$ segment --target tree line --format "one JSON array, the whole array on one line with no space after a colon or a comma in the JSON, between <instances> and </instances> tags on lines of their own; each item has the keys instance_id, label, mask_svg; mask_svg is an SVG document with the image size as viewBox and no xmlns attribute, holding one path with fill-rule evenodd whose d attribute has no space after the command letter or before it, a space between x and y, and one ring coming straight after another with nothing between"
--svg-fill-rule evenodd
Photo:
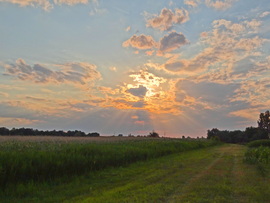
<instances>
[{"instance_id":1,"label":"tree line","mask_svg":"<svg viewBox=\"0 0 270 203\"><path fill-rule=\"evenodd\" d=\"M52 131L46 130L40 130L29 128L15 128L9 129L5 127L0 127L0 135L3 136L12 136L16 135L25 136L58 136L77 137L96 137L100 136L100 134L96 132L88 133L86 133L82 131L76 130L72 131L70 130L66 132L62 130L50 130Z\"/></svg>"},{"instance_id":2,"label":"tree line","mask_svg":"<svg viewBox=\"0 0 270 203\"><path fill-rule=\"evenodd\" d=\"M270 115L269 111L264 112L266 113L260 113L258 122L258 127L247 127L244 131L238 130L232 131L224 130L220 130L216 128L207 131L207 139L213 139L228 143L245 143L250 142L256 140L265 139L269 139L270 131Z\"/></svg>"}]
</instances>

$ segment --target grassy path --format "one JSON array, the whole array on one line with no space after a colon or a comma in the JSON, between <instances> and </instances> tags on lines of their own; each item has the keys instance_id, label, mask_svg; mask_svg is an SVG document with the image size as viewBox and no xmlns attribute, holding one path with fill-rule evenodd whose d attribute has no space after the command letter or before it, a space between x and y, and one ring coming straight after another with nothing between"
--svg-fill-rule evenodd
<instances>
[{"instance_id":1,"label":"grassy path","mask_svg":"<svg viewBox=\"0 0 270 203\"><path fill-rule=\"evenodd\" d=\"M270 178L261 176L254 166L246 165L243 161L243 155L246 149L245 147L237 145L224 145L224 146L194 151L162 158L158 163L153 161L134 168L130 171L125 169L118 171L127 177L111 179L113 181L107 187L91 194L74 199L71 201L86 202L270 202ZM134 175L129 173L134 170Z\"/></svg>"},{"instance_id":2,"label":"grassy path","mask_svg":"<svg viewBox=\"0 0 270 203\"><path fill-rule=\"evenodd\" d=\"M266 202L270 202L270 175L263 178L255 166L243 163L243 156L247 148L239 145L224 145L202 149L179 153L143 162L139 162L122 168L112 168L75 178L66 183L60 183L53 185L41 185L33 188L33 193L24 197L10 198L6 201L1 202L91 202L97 203L116 202L189 202L215 202L219 203L226 202L258 202L262 203Z\"/></svg>"}]
</instances>

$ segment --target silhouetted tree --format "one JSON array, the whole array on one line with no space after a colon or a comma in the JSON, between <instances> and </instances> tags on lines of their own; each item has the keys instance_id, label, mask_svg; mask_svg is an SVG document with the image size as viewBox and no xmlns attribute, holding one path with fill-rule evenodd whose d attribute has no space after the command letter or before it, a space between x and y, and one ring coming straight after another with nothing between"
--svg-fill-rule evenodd
<instances>
[{"instance_id":1,"label":"silhouetted tree","mask_svg":"<svg viewBox=\"0 0 270 203\"><path fill-rule=\"evenodd\" d=\"M0 130L0 135L9 135L9 129L5 128L6 127L1 127Z\"/></svg>"},{"instance_id":2,"label":"silhouetted tree","mask_svg":"<svg viewBox=\"0 0 270 203\"><path fill-rule=\"evenodd\" d=\"M101 135L99 133L95 132L91 133L88 133L87 136L92 137L99 137Z\"/></svg>"},{"instance_id":3,"label":"silhouetted tree","mask_svg":"<svg viewBox=\"0 0 270 203\"><path fill-rule=\"evenodd\" d=\"M245 129L245 131L236 130L234 131L223 130L223 131L216 129L218 128L213 128L212 130L208 130L207 135L207 139L212 139L217 140L228 143L246 143L255 140L263 139L267 139L268 138L267 131L263 129L253 127L249 127Z\"/></svg>"},{"instance_id":4,"label":"silhouetted tree","mask_svg":"<svg viewBox=\"0 0 270 203\"><path fill-rule=\"evenodd\" d=\"M159 134L157 132L153 131L149 133L148 137L159 137Z\"/></svg>"},{"instance_id":5,"label":"silhouetted tree","mask_svg":"<svg viewBox=\"0 0 270 203\"><path fill-rule=\"evenodd\" d=\"M213 130L208 130L207 133L207 139L218 139L219 134L220 136L220 131L216 128L211 129Z\"/></svg>"},{"instance_id":6,"label":"silhouetted tree","mask_svg":"<svg viewBox=\"0 0 270 203\"><path fill-rule=\"evenodd\" d=\"M11 135L30 136L68 136L72 136L83 137L87 136L92 137L96 137L100 136L100 134L96 132L86 134L85 132L79 131L77 130L73 131L69 131L65 132L61 130L58 131L54 130L50 131L46 130L46 131L29 128L17 128L19 129L13 128L10 131L9 129L4 127L0 127L0 135Z\"/></svg>"},{"instance_id":7,"label":"silhouetted tree","mask_svg":"<svg viewBox=\"0 0 270 203\"><path fill-rule=\"evenodd\" d=\"M268 133L270 133L270 112L268 111L264 112L266 113L260 113L259 119L258 122L258 127L262 129L267 130Z\"/></svg>"}]
</instances>

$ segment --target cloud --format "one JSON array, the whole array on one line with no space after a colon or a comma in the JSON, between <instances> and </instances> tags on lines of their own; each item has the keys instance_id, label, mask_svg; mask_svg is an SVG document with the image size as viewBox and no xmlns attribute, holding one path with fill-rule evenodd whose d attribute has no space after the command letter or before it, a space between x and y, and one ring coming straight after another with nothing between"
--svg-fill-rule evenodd
<instances>
[{"instance_id":1,"label":"cloud","mask_svg":"<svg viewBox=\"0 0 270 203\"><path fill-rule=\"evenodd\" d=\"M22 7L29 6L36 7L40 7L46 11L52 10L53 6L50 2L51 1L45 0L0 0L0 2L5 2L15 4L17 4Z\"/></svg>"},{"instance_id":2,"label":"cloud","mask_svg":"<svg viewBox=\"0 0 270 203\"><path fill-rule=\"evenodd\" d=\"M179 48L184 45L188 43L188 42L186 38L182 33L178 33L174 31L169 34L170 35L165 35L160 41L159 51L162 53L167 52L169 52Z\"/></svg>"},{"instance_id":3,"label":"cloud","mask_svg":"<svg viewBox=\"0 0 270 203\"><path fill-rule=\"evenodd\" d=\"M259 17L262 18L266 17L266 16L270 15L270 12L268 11L264 11L266 12L261 13Z\"/></svg>"},{"instance_id":4,"label":"cloud","mask_svg":"<svg viewBox=\"0 0 270 203\"><path fill-rule=\"evenodd\" d=\"M35 120L23 118L6 117L0 117L0 121L2 126L10 127L19 126L23 127L31 125L42 122L38 120Z\"/></svg>"},{"instance_id":5,"label":"cloud","mask_svg":"<svg viewBox=\"0 0 270 203\"><path fill-rule=\"evenodd\" d=\"M38 102L46 102L47 100L43 98L39 98L31 96L27 96L24 98Z\"/></svg>"},{"instance_id":6,"label":"cloud","mask_svg":"<svg viewBox=\"0 0 270 203\"><path fill-rule=\"evenodd\" d=\"M133 35L131 38L124 42L122 44L123 47L127 47L131 46L131 47L139 49L151 49L157 46L157 44L152 37L153 36L143 35L144 34L137 36L138 35Z\"/></svg>"},{"instance_id":7,"label":"cloud","mask_svg":"<svg viewBox=\"0 0 270 203\"><path fill-rule=\"evenodd\" d=\"M230 113L229 115L232 116L245 118L251 121L256 121L258 118L258 116L260 112L258 109L250 108L246 108L248 109L243 109L231 112Z\"/></svg>"},{"instance_id":8,"label":"cloud","mask_svg":"<svg viewBox=\"0 0 270 203\"><path fill-rule=\"evenodd\" d=\"M95 106L92 105L87 103L68 103L68 108L74 111L83 112L92 110Z\"/></svg>"},{"instance_id":9,"label":"cloud","mask_svg":"<svg viewBox=\"0 0 270 203\"><path fill-rule=\"evenodd\" d=\"M114 71L112 72L117 72L117 68L114 66L110 67L109 66L109 70Z\"/></svg>"},{"instance_id":10,"label":"cloud","mask_svg":"<svg viewBox=\"0 0 270 203\"><path fill-rule=\"evenodd\" d=\"M146 95L147 89L147 88L142 85L141 85L137 88L131 88L126 91L128 92L135 96L140 97L144 97Z\"/></svg>"},{"instance_id":11,"label":"cloud","mask_svg":"<svg viewBox=\"0 0 270 203\"><path fill-rule=\"evenodd\" d=\"M186 62L179 60L178 61L170 62L172 63L168 62L165 65L164 63L164 68L169 71L173 72L177 72L185 70L187 68L187 64L184 63Z\"/></svg>"},{"instance_id":12,"label":"cloud","mask_svg":"<svg viewBox=\"0 0 270 203\"><path fill-rule=\"evenodd\" d=\"M70 6L78 4L87 4L88 2L88 0L54 0L54 3L60 5L65 4Z\"/></svg>"},{"instance_id":13,"label":"cloud","mask_svg":"<svg viewBox=\"0 0 270 203\"><path fill-rule=\"evenodd\" d=\"M129 26L124 30L127 32L129 32L131 30L131 26Z\"/></svg>"},{"instance_id":14,"label":"cloud","mask_svg":"<svg viewBox=\"0 0 270 203\"><path fill-rule=\"evenodd\" d=\"M235 96L231 98L231 101L235 101L233 102L239 101L249 103L251 106L256 107L263 107L268 108L270 104L270 92L269 94L270 81L268 77L264 77L266 78L256 79L257 78L246 80L248 81L243 80L240 84L242 85L236 90L235 91ZM268 69L268 73L265 75L269 75L270 71Z\"/></svg>"},{"instance_id":15,"label":"cloud","mask_svg":"<svg viewBox=\"0 0 270 203\"><path fill-rule=\"evenodd\" d=\"M149 50L145 52L147 56L151 56L157 49L157 55L161 56L165 54L165 52L170 52L181 47L182 46L188 43L187 39L186 38L182 33L178 33L174 31L164 36L158 43L153 40L152 36L144 35L143 34L139 36L135 35L134 34L131 38L124 42L122 44L123 47L128 47L130 46L134 48L141 49L147 49ZM137 54L139 53L137 49L134 53Z\"/></svg>"},{"instance_id":16,"label":"cloud","mask_svg":"<svg viewBox=\"0 0 270 203\"><path fill-rule=\"evenodd\" d=\"M9 97L9 94L5 92L0 92L0 97Z\"/></svg>"},{"instance_id":17,"label":"cloud","mask_svg":"<svg viewBox=\"0 0 270 203\"><path fill-rule=\"evenodd\" d=\"M90 17L91 16L98 15L102 15L106 13L107 11L108 13L107 9L105 9L101 8L103 9L95 7L89 12Z\"/></svg>"},{"instance_id":18,"label":"cloud","mask_svg":"<svg viewBox=\"0 0 270 203\"><path fill-rule=\"evenodd\" d=\"M231 7L234 2L239 1L237 0L205 0L205 4L209 7L211 7L218 10L225 10Z\"/></svg>"},{"instance_id":19,"label":"cloud","mask_svg":"<svg viewBox=\"0 0 270 203\"><path fill-rule=\"evenodd\" d=\"M142 108L145 107L146 103L143 101L137 101L139 102L134 102L132 105L132 107L138 108Z\"/></svg>"},{"instance_id":20,"label":"cloud","mask_svg":"<svg viewBox=\"0 0 270 203\"><path fill-rule=\"evenodd\" d=\"M19 80L35 82L36 83L71 83L83 85L92 82L101 78L100 72L96 71L96 66L92 64L80 62L81 63L69 63L57 65L52 65L61 69L57 71L52 71L52 70L40 64L36 64L32 66L27 64L23 59L18 59L15 63L11 64L5 64L4 67L6 70L6 75L9 75L18 78Z\"/></svg>"},{"instance_id":21,"label":"cloud","mask_svg":"<svg viewBox=\"0 0 270 203\"><path fill-rule=\"evenodd\" d=\"M147 20L147 26L150 27L158 29L163 31L168 30L170 30L173 26L175 24L182 24L189 20L189 14L187 10L183 9L175 9L175 10L174 14L173 11L169 9L165 8L164 7L158 17L157 14L154 18Z\"/></svg>"},{"instance_id":22,"label":"cloud","mask_svg":"<svg viewBox=\"0 0 270 203\"><path fill-rule=\"evenodd\" d=\"M235 93L235 89L239 88L239 84L229 84L231 85L226 84L222 84L207 82L208 81L196 83L191 80L181 80L180 82L176 84L179 90L183 90L188 93L188 95L206 103L211 104L208 106L215 106L230 105L230 99Z\"/></svg>"},{"instance_id":23,"label":"cloud","mask_svg":"<svg viewBox=\"0 0 270 203\"><path fill-rule=\"evenodd\" d=\"M212 22L213 29L208 32L202 32L200 40L198 44L200 48L204 46L204 49L192 57L187 59L180 56L176 57L172 54L169 59L165 64L160 66L162 68L172 73L195 75L194 80L200 81L204 80L221 83L230 83L237 79L234 73L237 66L237 62L256 56L260 56L259 48L268 40L257 35L261 22L254 19L249 21L241 21L237 23L223 19L218 20ZM258 68L259 69L266 69L264 68Z\"/></svg>"},{"instance_id":24,"label":"cloud","mask_svg":"<svg viewBox=\"0 0 270 203\"><path fill-rule=\"evenodd\" d=\"M17 4L22 7L29 6L36 7L40 7L44 10L47 11L51 11L49 10L53 9L54 5L63 5L63 4L71 6L78 4L88 4L89 2L89 0L53 0L53 2L52 4L51 2L52 0L0 0L0 2L5 2L15 4ZM101 9L96 9L95 7L95 13L99 13L104 11ZM98 0L92 0L91 2L95 3L93 4L98 4Z\"/></svg>"},{"instance_id":25,"label":"cloud","mask_svg":"<svg viewBox=\"0 0 270 203\"><path fill-rule=\"evenodd\" d=\"M185 0L184 3L185 4L192 7L197 7L198 5L201 1L199 0Z\"/></svg>"},{"instance_id":26,"label":"cloud","mask_svg":"<svg viewBox=\"0 0 270 203\"><path fill-rule=\"evenodd\" d=\"M153 50L149 50L151 51L146 51L145 54L149 56L152 56L153 55L155 51Z\"/></svg>"}]
</instances>

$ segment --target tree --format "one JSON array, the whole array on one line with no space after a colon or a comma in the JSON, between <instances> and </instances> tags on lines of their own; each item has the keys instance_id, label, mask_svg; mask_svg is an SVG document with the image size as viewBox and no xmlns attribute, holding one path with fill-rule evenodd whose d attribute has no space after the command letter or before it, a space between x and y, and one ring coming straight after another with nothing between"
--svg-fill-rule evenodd
<instances>
[{"instance_id":1,"label":"tree","mask_svg":"<svg viewBox=\"0 0 270 203\"><path fill-rule=\"evenodd\" d=\"M159 134L157 132L153 131L149 133L148 137L159 137Z\"/></svg>"},{"instance_id":2,"label":"tree","mask_svg":"<svg viewBox=\"0 0 270 203\"><path fill-rule=\"evenodd\" d=\"M260 113L260 114L259 118L260 117L258 121L258 127L262 129L267 130L268 133L270 133L270 112L268 111L264 112L266 113Z\"/></svg>"},{"instance_id":3,"label":"tree","mask_svg":"<svg viewBox=\"0 0 270 203\"><path fill-rule=\"evenodd\" d=\"M207 133L207 139L217 139L219 134L220 134L220 130L216 129L218 128L213 128L212 130L208 130Z\"/></svg>"}]
</instances>

